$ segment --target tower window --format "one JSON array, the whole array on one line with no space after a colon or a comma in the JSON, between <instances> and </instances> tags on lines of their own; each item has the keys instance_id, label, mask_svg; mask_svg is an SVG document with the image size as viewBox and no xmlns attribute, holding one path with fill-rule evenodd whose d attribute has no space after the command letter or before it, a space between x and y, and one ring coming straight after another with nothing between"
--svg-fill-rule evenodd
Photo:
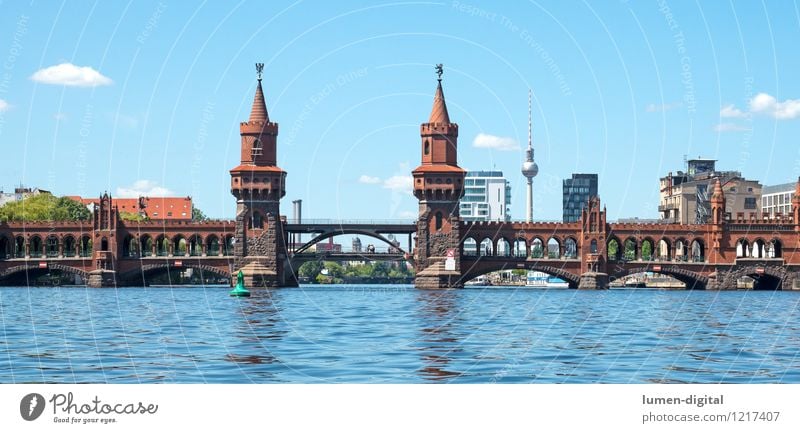
<instances>
[{"instance_id":1,"label":"tower window","mask_svg":"<svg viewBox=\"0 0 800 433\"><path fill-rule=\"evenodd\" d=\"M263 154L263 149L261 141L259 139L255 139L253 143L253 145L251 153L253 158L264 155Z\"/></svg>"},{"instance_id":2,"label":"tower window","mask_svg":"<svg viewBox=\"0 0 800 433\"><path fill-rule=\"evenodd\" d=\"M427 155L430 153L430 148L429 141L427 140L425 140L424 145L424 154Z\"/></svg>"},{"instance_id":3,"label":"tower window","mask_svg":"<svg viewBox=\"0 0 800 433\"><path fill-rule=\"evenodd\" d=\"M435 215L435 229L437 230L441 230L442 226L442 216L441 212L437 212Z\"/></svg>"}]
</instances>

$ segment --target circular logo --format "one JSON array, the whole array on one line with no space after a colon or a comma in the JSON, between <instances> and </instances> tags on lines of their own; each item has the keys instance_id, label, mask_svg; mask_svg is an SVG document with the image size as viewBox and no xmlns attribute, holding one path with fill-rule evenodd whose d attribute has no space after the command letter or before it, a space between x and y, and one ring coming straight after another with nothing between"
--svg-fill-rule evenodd
<instances>
[{"instance_id":1,"label":"circular logo","mask_svg":"<svg viewBox=\"0 0 800 433\"><path fill-rule=\"evenodd\" d=\"M41 394L35 393L30 393L22 398L20 405L20 416L27 421L32 421L37 419L43 412L45 408L45 399Z\"/></svg>"}]
</instances>

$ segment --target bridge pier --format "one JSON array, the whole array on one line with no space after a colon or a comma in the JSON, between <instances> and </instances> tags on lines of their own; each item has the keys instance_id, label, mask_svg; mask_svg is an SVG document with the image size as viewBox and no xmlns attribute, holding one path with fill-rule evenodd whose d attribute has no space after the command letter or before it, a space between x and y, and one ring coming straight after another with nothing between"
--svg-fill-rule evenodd
<instances>
[{"instance_id":1,"label":"bridge pier","mask_svg":"<svg viewBox=\"0 0 800 433\"><path fill-rule=\"evenodd\" d=\"M94 288L111 287L116 287L116 272L111 270L102 269L98 269L89 272L88 278L86 283L88 287Z\"/></svg>"},{"instance_id":2,"label":"bridge pier","mask_svg":"<svg viewBox=\"0 0 800 433\"><path fill-rule=\"evenodd\" d=\"M462 275L457 271L451 271L445 270L444 262L438 261L424 269L416 274L414 281L414 286L419 289L438 289L461 288L463 287Z\"/></svg>"},{"instance_id":3,"label":"bridge pier","mask_svg":"<svg viewBox=\"0 0 800 433\"><path fill-rule=\"evenodd\" d=\"M582 274L579 281L578 289L585 290L601 290L608 289L609 285L609 279L608 274L604 273L594 272L587 272Z\"/></svg>"}]
</instances>

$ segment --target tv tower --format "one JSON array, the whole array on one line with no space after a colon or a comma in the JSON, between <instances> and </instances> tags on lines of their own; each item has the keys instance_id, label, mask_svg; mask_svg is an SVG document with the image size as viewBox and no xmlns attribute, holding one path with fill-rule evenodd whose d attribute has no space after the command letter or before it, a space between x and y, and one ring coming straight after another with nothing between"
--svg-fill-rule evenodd
<instances>
[{"instance_id":1,"label":"tv tower","mask_svg":"<svg viewBox=\"0 0 800 433\"><path fill-rule=\"evenodd\" d=\"M522 174L527 180L526 203L526 222L532 222L533 218L533 179L538 173L538 166L535 162L532 144L532 131L531 108L531 91L529 88L528 109L528 145L526 153L526 159L522 166Z\"/></svg>"}]
</instances>

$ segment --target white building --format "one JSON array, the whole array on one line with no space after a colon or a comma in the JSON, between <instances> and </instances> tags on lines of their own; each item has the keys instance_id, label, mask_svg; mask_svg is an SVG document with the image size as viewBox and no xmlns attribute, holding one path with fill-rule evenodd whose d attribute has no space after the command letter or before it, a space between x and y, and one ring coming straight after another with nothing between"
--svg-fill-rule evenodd
<instances>
[{"instance_id":1,"label":"white building","mask_svg":"<svg viewBox=\"0 0 800 433\"><path fill-rule=\"evenodd\" d=\"M772 217L779 213L785 216L792 214L792 201L794 194L796 185L794 182L770 186L764 186L761 191L761 210L764 215L768 215Z\"/></svg>"},{"instance_id":2,"label":"white building","mask_svg":"<svg viewBox=\"0 0 800 433\"><path fill-rule=\"evenodd\" d=\"M19 201L29 197L38 195L44 193L49 194L49 191L42 190L38 188L33 188L33 189L20 186L16 188L13 193L7 193L1 190L0 191L0 206L6 205L6 203Z\"/></svg>"},{"instance_id":3,"label":"white building","mask_svg":"<svg viewBox=\"0 0 800 433\"><path fill-rule=\"evenodd\" d=\"M509 207L511 203L511 188L509 183L503 176L502 171L471 171L466 173L465 184L465 193L460 202L459 216L465 221L510 221Z\"/></svg>"}]
</instances>

